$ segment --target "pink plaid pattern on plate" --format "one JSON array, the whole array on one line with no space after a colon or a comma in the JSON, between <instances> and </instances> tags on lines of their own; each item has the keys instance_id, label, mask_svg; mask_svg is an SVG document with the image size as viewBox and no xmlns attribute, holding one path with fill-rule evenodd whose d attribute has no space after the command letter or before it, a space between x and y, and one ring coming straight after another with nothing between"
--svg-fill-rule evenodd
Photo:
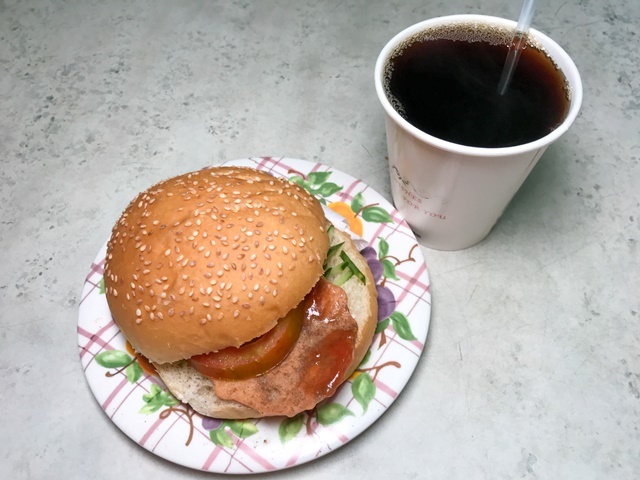
<instances>
[{"instance_id":1,"label":"pink plaid pattern on plate","mask_svg":"<svg viewBox=\"0 0 640 480\"><path fill-rule=\"evenodd\" d=\"M127 352L126 341L113 321L101 287L106 245L101 248L86 278L81 298L77 331L80 359L91 390L104 411L125 434L146 449L172 462L199 470L223 473L252 473L279 470L304 463L329 453L357 436L381 416L404 388L416 366L425 344L430 320L431 300L429 279L424 259L413 234L406 223L389 203L369 186L345 173L322 164L289 158L258 157L228 162L224 165L249 166L295 181L316 195L319 200L331 208L338 204L343 208L350 208L362 223L362 235L371 248L363 253L369 262L377 262L385 268L376 280L383 314L369 353L354 375L340 387L334 396L319 405L315 411L302 413L293 419L276 417L244 421L222 421L204 418L172 397L160 379L141 370L134 356Z\"/></svg>"}]
</instances>

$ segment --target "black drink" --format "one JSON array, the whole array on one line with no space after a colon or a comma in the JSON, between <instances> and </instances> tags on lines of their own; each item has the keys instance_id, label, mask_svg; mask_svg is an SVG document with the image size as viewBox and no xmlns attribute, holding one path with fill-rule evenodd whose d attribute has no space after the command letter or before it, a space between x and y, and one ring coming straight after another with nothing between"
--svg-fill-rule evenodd
<instances>
[{"instance_id":1,"label":"black drink","mask_svg":"<svg viewBox=\"0 0 640 480\"><path fill-rule=\"evenodd\" d=\"M542 138L562 123L569 109L569 91L566 79L561 71L541 48L529 41L522 53L507 92L502 96L498 94L498 87L513 31L480 24L460 24L433 28L412 37L396 48L387 62L384 80L386 95L396 110L411 124L430 135L461 145L492 148L520 145Z\"/></svg>"}]
</instances>

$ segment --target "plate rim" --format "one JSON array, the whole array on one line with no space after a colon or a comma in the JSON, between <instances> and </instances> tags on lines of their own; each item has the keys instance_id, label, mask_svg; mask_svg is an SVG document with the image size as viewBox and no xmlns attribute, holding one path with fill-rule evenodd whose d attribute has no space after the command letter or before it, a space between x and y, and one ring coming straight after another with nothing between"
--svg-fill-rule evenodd
<instances>
[{"instance_id":1,"label":"plate rim","mask_svg":"<svg viewBox=\"0 0 640 480\"><path fill-rule=\"evenodd\" d=\"M202 169L226 165L237 165L249 162L255 164L257 168L270 173L282 162L292 163L303 168L298 169L309 173L317 171L328 172L335 172L351 181L363 185L369 191L369 195L374 194L388 210L393 212L400 221L395 223L400 224L410 235L417 247L417 255L419 259L419 264L425 266L418 277L423 280L426 286L420 298L426 295L427 300L422 307L427 309L426 318L422 318L424 333L421 338L417 338L421 343L414 362L401 370L406 377L399 388L395 397L391 398L371 419L364 419L364 414L357 418L362 420L354 424L349 430L349 437L342 441L334 441L329 444L318 442L318 451L327 446L326 451L312 455L304 450L299 450L299 454L293 462L280 467L276 466L272 469L256 469L245 471L234 471L229 469L235 456L232 454L226 469L206 469L182 457L168 456L158 452L139 442L134 436L131 427L124 426L114 418L100 402L97 391L100 387L97 380L87 373L87 367L82 363L85 335L80 333L82 318L88 314L83 311L89 306L83 302L99 287L90 283L90 278L104 258L106 251L106 241L99 250L92 263L91 269L84 282L78 312L78 343L84 375L92 393L103 411L114 424L128 437L147 451L172 463L200 471L224 474L240 474L263 473L282 470L307 463L334 451L352 441L380 419L404 389L413 375L426 347L431 320L432 306L431 285L428 271L423 253L415 236L406 222L390 202L372 187L341 169L318 162L288 157L248 157L223 162L205 167ZM352 384L353 379L349 379L342 384L334 398L348 385ZM154 383L163 383L158 379L154 382L148 376L142 379ZM364 238L370 246L376 238ZM267 163L271 164L269 168L263 168ZM257 419L258 424L266 419ZM106 304L104 297L102 302ZM292 459L290 454L287 458ZM353 397L350 402L355 401ZM240 439L240 443L245 439Z\"/></svg>"}]
</instances>

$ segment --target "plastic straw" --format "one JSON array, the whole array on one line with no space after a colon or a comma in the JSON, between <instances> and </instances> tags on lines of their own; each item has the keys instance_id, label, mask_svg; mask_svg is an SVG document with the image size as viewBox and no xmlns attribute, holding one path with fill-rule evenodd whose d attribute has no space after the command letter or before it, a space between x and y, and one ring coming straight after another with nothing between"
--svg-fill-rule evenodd
<instances>
[{"instance_id":1,"label":"plastic straw","mask_svg":"<svg viewBox=\"0 0 640 480\"><path fill-rule=\"evenodd\" d=\"M513 39L510 45L509 49L498 87L498 94L504 95L509 85L516 67L527 36L528 31L530 27L533 16L535 0L525 0L520 14Z\"/></svg>"}]
</instances>

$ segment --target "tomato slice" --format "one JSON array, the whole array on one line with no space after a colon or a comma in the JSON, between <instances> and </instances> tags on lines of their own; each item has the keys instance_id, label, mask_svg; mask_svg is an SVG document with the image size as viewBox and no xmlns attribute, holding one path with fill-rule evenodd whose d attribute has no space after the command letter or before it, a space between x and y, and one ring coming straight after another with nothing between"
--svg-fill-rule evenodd
<instances>
[{"instance_id":1,"label":"tomato slice","mask_svg":"<svg viewBox=\"0 0 640 480\"><path fill-rule=\"evenodd\" d=\"M201 373L215 379L228 380L240 380L258 376L278 365L290 352L299 336L303 321L304 308L301 304L278 321L277 325L271 330L260 337L238 347L229 347L216 352L193 356L190 360L193 367Z\"/></svg>"}]
</instances>

